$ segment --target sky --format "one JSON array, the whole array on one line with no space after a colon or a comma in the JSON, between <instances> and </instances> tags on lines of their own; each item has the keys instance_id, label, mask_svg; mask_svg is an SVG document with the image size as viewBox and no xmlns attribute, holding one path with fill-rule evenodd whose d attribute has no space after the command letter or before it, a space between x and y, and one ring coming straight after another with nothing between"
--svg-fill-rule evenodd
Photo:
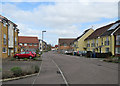
<instances>
[{"instance_id":1,"label":"sky","mask_svg":"<svg viewBox=\"0 0 120 86\"><path fill-rule=\"evenodd\" d=\"M19 36L37 36L40 40L42 37L42 31L46 29L46 33L44 33L44 40L48 43L53 45L58 44L58 38L75 38L79 36L86 30L92 27L93 27L94 30L98 28L111 23L117 21L118 17L118 2L119 0L95 0L0 0L1 1L0 6L0 14L1 14L18 25L18 29L20 30Z\"/></svg>"}]
</instances>

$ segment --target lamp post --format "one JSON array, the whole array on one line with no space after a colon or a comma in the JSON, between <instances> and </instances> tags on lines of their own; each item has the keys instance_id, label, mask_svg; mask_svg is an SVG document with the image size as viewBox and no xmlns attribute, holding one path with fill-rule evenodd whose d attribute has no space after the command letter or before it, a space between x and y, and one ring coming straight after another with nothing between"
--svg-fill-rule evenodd
<instances>
[{"instance_id":1,"label":"lamp post","mask_svg":"<svg viewBox=\"0 0 120 86\"><path fill-rule=\"evenodd\" d=\"M47 31L42 31L42 45L41 49L42 47L42 53L43 51L43 38L44 34L43 33Z\"/></svg>"}]
</instances>

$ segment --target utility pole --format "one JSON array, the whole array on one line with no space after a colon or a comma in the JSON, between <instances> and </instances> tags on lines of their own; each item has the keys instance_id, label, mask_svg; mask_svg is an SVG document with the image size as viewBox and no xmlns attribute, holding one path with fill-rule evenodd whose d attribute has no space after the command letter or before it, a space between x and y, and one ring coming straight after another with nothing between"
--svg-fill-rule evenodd
<instances>
[{"instance_id":1,"label":"utility pole","mask_svg":"<svg viewBox=\"0 0 120 86\"><path fill-rule=\"evenodd\" d=\"M42 45L41 49L42 47L42 53L43 51L43 40L44 32L45 32L47 31L42 31Z\"/></svg>"}]
</instances>

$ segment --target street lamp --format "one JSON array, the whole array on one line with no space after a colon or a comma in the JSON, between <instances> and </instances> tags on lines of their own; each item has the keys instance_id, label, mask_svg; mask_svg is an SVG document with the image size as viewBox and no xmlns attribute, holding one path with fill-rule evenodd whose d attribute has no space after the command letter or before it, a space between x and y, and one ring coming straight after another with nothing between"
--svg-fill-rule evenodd
<instances>
[{"instance_id":1,"label":"street lamp","mask_svg":"<svg viewBox=\"0 0 120 86\"><path fill-rule=\"evenodd\" d=\"M42 45L41 49L42 47L42 53L43 51L43 38L44 34L43 33L47 31L42 31Z\"/></svg>"}]
</instances>

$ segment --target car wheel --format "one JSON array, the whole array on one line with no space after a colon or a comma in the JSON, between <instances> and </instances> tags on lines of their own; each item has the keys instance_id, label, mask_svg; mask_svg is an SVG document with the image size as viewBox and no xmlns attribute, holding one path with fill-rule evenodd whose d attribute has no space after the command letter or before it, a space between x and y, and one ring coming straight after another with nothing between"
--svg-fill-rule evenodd
<instances>
[{"instance_id":1,"label":"car wheel","mask_svg":"<svg viewBox=\"0 0 120 86\"><path fill-rule=\"evenodd\" d=\"M29 59L32 59L32 56L30 56Z\"/></svg>"},{"instance_id":2,"label":"car wheel","mask_svg":"<svg viewBox=\"0 0 120 86\"><path fill-rule=\"evenodd\" d=\"M19 59L19 57L17 56L14 58Z\"/></svg>"}]
</instances>

